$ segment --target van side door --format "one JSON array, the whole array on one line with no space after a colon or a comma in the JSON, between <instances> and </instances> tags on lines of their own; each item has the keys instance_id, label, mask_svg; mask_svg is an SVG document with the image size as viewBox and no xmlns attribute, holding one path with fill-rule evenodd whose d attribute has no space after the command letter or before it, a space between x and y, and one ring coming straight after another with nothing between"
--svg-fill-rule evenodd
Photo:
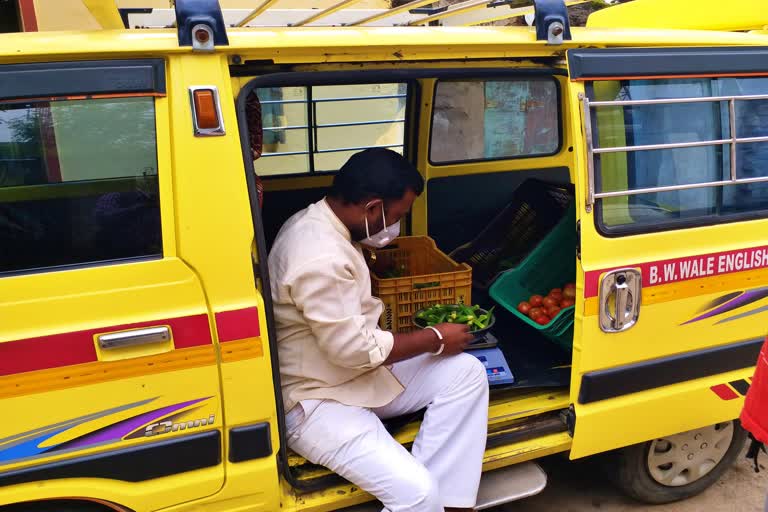
<instances>
[{"instance_id":1,"label":"van side door","mask_svg":"<svg viewBox=\"0 0 768 512\"><path fill-rule=\"evenodd\" d=\"M738 418L762 339L768 330L768 62L768 47L728 48L589 49L568 51L573 129L585 136L574 142L580 183L578 193L581 239L583 318L577 323L572 379L575 426L572 457L583 456Z\"/></svg>"},{"instance_id":2,"label":"van side door","mask_svg":"<svg viewBox=\"0 0 768 512\"><path fill-rule=\"evenodd\" d=\"M0 483L2 503L66 496L98 497L143 510L155 510L217 493L224 483L222 456L222 415L215 338L203 288L197 275L177 254L166 66L164 59L130 59L0 65L0 319L0 396L4 418L0 431ZM45 480L45 486L21 485Z\"/></svg>"}]
</instances>

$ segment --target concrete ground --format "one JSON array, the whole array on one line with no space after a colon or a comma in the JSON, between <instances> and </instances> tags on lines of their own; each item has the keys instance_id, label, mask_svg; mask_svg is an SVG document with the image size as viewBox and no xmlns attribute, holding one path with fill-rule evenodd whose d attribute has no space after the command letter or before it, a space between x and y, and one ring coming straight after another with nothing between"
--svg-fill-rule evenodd
<instances>
[{"instance_id":1,"label":"concrete ground","mask_svg":"<svg viewBox=\"0 0 768 512\"><path fill-rule=\"evenodd\" d=\"M648 510L654 512L762 512L768 492L768 467L756 474L750 460L740 457L718 482L703 493L686 501L664 505L651 506L637 502L624 496L601 477L595 469L595 460L569 462L562 456L555 456L539 461L548 476L548 486L540 495L494 509L493 512L629 512ZM768 466L768 457L763 453L760 458L761 465Z\"/></svg>"}]
</instances>

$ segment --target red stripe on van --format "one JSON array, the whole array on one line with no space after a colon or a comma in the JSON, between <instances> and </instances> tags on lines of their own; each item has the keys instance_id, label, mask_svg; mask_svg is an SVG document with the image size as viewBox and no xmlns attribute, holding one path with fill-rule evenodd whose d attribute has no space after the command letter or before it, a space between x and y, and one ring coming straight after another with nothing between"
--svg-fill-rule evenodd
<instances>
[{"instance_id":1,"label":"red stripe on van","mask_svg":"<svg viewBox=\"0 0 768 512\"><path fill-rule=\"evenodd\" d=\"M138 328L168 325L171 329L176 349L212 344L212 339L207 314L201 314L175 318L103 327L98 328L4 342L0 343L0 376L94 362L98 360L95 348L94 335Z\"/></svg>"},{"instance_id":2,"label":"red stripe on van","mask_svg":"<svg viewBox=\"0 0 768 512\"><path fill-rule=\"evenodd\" d=\"M710 388L719 398L726 401L738 398L739 396L735 391L725 384L720 384Z\"/></svg>"},{"instance_id":3,"label":"red stripe on van","mask_svg":"<svg viewBox=\"0 0 768 512\"><path fill-rule=\"evenodd\" d=\"M215 316L219 340L221 342L226 342L240 339L260 336L259 315L257 307L250 307L236 310L218 312Z\"/></svg>"}]
</instances>

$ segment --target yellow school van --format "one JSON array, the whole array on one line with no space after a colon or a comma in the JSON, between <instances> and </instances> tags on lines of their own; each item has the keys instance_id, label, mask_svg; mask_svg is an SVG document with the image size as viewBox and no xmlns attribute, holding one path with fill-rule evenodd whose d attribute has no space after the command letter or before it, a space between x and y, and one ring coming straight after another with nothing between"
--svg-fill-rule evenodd
<instances>
[{"instance_id":1,"label":"yellow school van","mask_svg":"<svg viewBox=\"0 0 768 512\"><path fill-rule=\"evenodd\" d=\"M706 8L711 2L637 0L596 12L585 27L570 27L567 8L575 1L465 1L444 8L419 0L391 7L360 7L347 0L319 9L281 9L275 0L255 1L250 8L222 10L215 0L176 0L174 8L118 9L114 2L83 1L102 29L0 34L0 500L0 508L46 512L165 511L287 511L375 510L371 495L287 450L267 256L279 228L291 215L324 196L339 166L361 149L382 146L404 154L427 182L392 246L369 254L374 290L387 305L380 325L394 331L412 329L419 308L447 300L495 308L495 322L471 349L484 351L491 392L487 441L478 509L534 495L547 485L536 459L557 453L573 459L596 455L619 487L639 501L662 503L691 497L716 481L741 452L746 435L737 420L768 323L768 18L758 0L731 1L728 11ZM380 268L395 253L417 246L436 257L431 268ZM387 421L387 429L408 448L422 421L419 414ZM527 309L557 289L569 300L539 323ZM497 26L497 20L532 15L533 25Z\"/></svg>"}]
</instances>

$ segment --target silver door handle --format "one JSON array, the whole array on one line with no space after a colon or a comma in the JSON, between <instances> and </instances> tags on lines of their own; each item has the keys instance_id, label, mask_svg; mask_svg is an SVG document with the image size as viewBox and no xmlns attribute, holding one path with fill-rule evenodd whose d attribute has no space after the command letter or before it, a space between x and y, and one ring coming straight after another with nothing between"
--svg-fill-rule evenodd
<instances>
[{"instance_id":1,"label":"silver door handle","mask_svg":"<svg viewBox=\"0 0 768 512\"><path fill-rule=\"evenodd\" d=\"M169 327L153 327L108 334L99 335L97 339L101 349L114 349L169 341L171 339Z\"/></svg>"},{"instance_id":2,"label":"silver door handle","mask_svg":"<svg viewBox=\"0 0 768 512\"><path fill-rule=\"evenodd\" d=\"M619 276L614 286L615 313L616 313L613 319L613 328L617 331L622 331L626 323L627 317L626 313L627 309L627 304L629 297L629 288L626 282L626 278Z\"/></svg>"},{"instance_id":3,"label":"silver door handle","mask_svg":"<svg viewBox=\"0 0 768 512\"><path fill-rule=\"evenodd\" d=\"M625 331L637 323L639 317L641 297L642 277L638 270L630 268L625 268L612 271L604 276L600 284L599 302L600 306L599 317L601 331L609 333Z\"/></svg>"}]
</instances>

